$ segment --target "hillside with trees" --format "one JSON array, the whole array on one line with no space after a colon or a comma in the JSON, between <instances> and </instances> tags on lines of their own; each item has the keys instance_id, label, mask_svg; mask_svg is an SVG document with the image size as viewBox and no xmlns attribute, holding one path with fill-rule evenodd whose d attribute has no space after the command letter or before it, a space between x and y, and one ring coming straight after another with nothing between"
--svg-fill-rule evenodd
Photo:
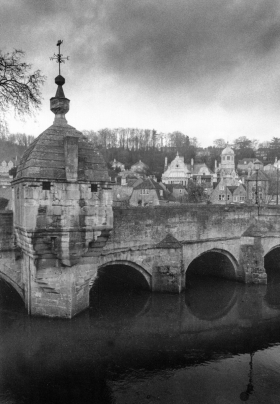
<instances>
[{"instance_id":1,"label":"hillside with trees","mask_svg":"<svg viewBox=\"0 0 280 404\"><path fill-rule=\"evenodd\" d=\"M32 142L34 140L34 136L19 133L15 134L11 134L5 135L0 133L0 162L4 160L8 161L12 161L16 164L16 158L18 161L26 149Z\"/></svg>"}]
</instances>

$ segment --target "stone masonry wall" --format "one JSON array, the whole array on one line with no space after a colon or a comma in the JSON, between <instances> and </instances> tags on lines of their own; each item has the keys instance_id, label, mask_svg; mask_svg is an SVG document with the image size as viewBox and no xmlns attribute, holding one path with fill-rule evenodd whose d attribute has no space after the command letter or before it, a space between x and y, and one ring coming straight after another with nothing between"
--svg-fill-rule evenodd
<instances>
[{"instance_id":1,"label":"stone masonry wall","mask_svg":"<svg viewBox=\"0 0 280 404\"><path fill-rule=\"evenodd\" d=\"M249 206L244 207L234 206L196 205L167 206L151 207L147 208L139 207L125 209L117 208L114 209L114 221L113 230L106 246L105 250L134 247L142 245L152 245L161 241L167 234L171 234L178 240L182 242L193 241L199 241L215 239L240 237L248 227L256 215L257 208Z\"/></svg>"}]
</instances>

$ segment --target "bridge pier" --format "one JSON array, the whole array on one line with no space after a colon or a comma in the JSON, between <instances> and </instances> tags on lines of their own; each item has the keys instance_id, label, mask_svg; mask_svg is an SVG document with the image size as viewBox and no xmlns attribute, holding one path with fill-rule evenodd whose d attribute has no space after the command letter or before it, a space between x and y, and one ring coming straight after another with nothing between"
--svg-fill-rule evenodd
<instances>
[{"instance_id":1,"label":"bridge pier","mask_svg":"<svg viewBox=\"0 0 280 404\"><path fill-rule=\"evenodd\" d=\"M22 265L22 271L24 290L25 304L28 314L32 315L67 318L71 318L80 312L89 307L89 280L87 276L81 277L81 268L77 266L70 267L57 267L38 270L36 266L36 259L24 254ZM84 274L88 271L84 268Z\"/></svg>"},{"instance_id":2,"label":"bridge pier","mask_svg":"<svg viewBox=\"0 0 280 404\"><path fill-rule=\"evenodd\" d=\"M245 283L263 284L267 284L267 275L264 266L264 254L261 237L250 237L242 236L241 240L239 264L242 269L244 273L245 279Z\"/></svg>"}]
</instances>

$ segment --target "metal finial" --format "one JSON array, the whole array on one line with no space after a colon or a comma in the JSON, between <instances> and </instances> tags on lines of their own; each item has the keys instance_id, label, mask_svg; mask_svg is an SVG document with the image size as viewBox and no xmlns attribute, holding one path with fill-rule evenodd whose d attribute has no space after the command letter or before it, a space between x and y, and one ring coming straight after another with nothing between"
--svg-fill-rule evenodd
<instances>
[{"instance_id":1,"label":"metal finial","mask_svg":"<svg viewBox=\"0 0 280 404\"><path fill-rule=\"evenodd\" d=\"M50 57L50 60L56 60L59 65L59 76L61 72L61 66L60 68L61 63L65 63L65 60L69 60L69 56L65 57L60 53L60 46L63 42L63 40L58 40L57 45L59 49L58 50L58 54L56 54L54 53L53 57Z\"/></svg>"}]
</instances>

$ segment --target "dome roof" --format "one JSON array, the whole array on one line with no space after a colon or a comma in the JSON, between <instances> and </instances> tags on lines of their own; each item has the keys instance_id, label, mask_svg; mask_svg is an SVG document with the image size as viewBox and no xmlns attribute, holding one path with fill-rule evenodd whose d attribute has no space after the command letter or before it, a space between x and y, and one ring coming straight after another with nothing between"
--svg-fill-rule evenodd
<instances>
[{"instance_id":1,"label":"dome roof","mask_svg":"<svg viewBox=\"0 0 280 404\"><path fill-rule=\"evenodd\" d=\"M234 151L228 146L220 153L223 155L234 155Z\"/></svg>"},{"instance_id":2,"label":"dome roof","mask_svg":"<svg viewBox=\"0 0 280 404\"><path fill-rule=\"evenodd\" d=\"M66 134L73 133L78 137L78 181L109 181L109 178L105 163L103 158L90 142L89 143L83 135L70 125L57 125L55 124L51 126L38 137L34 141L25 152L21 160L17 170L16 180L23 178L28 179L62 180L66 181L64 142L64 138Z\"/></svg>"},{"instance_id":3,"label":"dome roof","mask_svg":"<svg viewBox=\"0 0 280 404\"><path fill-rule=\"evenodd\" d=\"M73 127L67 124L65 116L69 109L69 100L65 98L60 84L56 96L51 99L51 109L56 115L53 125L48 128L39 136L32 143L25 152L18 166L15 181L22 179L53 180L62 181L66 181L66 164L64 139L70 137L78 140L78 158L77 181L84 181L94 182L105 181L110 181L105 162L101 155L87 139L84 135Z\"/></svg>"}]
</instances>

